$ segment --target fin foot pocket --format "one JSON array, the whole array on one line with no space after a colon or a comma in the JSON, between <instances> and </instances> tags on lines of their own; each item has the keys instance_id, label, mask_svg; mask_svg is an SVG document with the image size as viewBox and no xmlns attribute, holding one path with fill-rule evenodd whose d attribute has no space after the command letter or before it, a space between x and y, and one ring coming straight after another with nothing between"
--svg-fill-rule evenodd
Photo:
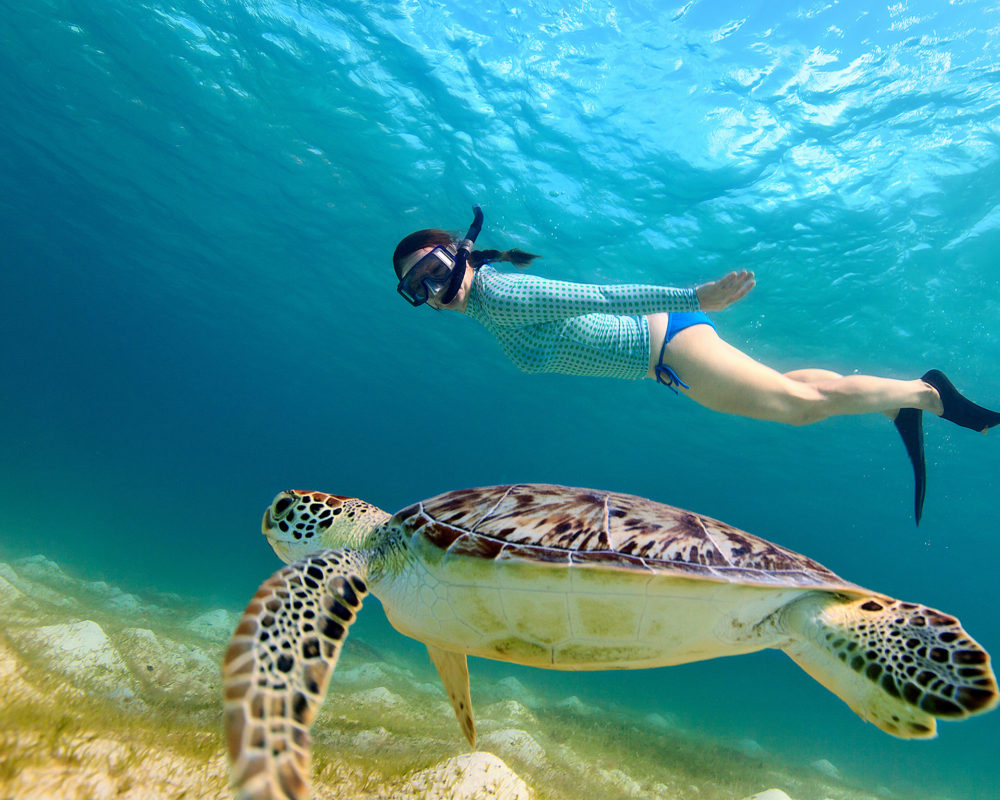
<instances>
[{"instance_id":1,"label":"fin foot pocket","mask_svg":"<svg viewBox=\"0 0 1000 800\"><path fill-rule=\"evenodd\" d=\"M1000 413L982 407L969 400L960 393L941 370L933 369L923 375L921 379L936 389L940 396L943 407L942 418L961 426L984 433L1000 423Z\"/></svg>"}]
</instances>

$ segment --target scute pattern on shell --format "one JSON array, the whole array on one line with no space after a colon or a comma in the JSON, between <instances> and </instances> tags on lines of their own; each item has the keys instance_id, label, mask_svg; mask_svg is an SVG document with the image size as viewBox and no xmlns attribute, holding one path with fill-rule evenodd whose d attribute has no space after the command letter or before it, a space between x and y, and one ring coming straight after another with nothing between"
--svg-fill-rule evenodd
<instances>
[{"instance_id":1,"label":"scute pattern on shell","mask_svg":"<svg viewBox=\"0 0 1000 800\"><path fill-rule=\"evenodd\" d=\"M392 522L406 531L419 534L444 551L490 559L516 559L572 565L598 565L725 581L860 590L817 562L717 520L637 496L544 484L519 484L452 491L405 508L395 515Z\"/></svg>"}]
</instances>

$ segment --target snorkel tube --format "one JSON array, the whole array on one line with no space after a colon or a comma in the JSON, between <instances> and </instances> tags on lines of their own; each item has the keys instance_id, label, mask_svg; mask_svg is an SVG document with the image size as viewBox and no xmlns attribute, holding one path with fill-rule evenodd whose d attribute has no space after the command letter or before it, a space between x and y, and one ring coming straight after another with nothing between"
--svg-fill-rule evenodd
<instances>
[{"instance_id":1,"label":"snorkel tube","mask_svg":"<svg viewBox=\"0 0 1000 800\"><path fill-rule=\"evenodd\" d=\"M473 206L474 219L463 241L459 244L455 259L455 265L452 271L450 281L446 291L442 296L440 301L442 305L449 305L455 298L464 280L468 258L473 245L481 230L484 218L483 212L478 204Z\"/></svg>"}]
</instances>

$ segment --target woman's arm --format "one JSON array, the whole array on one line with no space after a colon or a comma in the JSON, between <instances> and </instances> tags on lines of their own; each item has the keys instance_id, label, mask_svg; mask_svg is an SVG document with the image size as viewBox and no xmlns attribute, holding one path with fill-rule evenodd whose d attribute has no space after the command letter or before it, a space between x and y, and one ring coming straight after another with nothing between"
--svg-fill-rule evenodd
<instances>
[{"instance_id":1,"label":"woman's arm","mask_svg":"<svg viewBox=\"0 0 1000 800\"><path fill-rule=\"evenodd\" d=\"M702 310L709 311L721 310L744 297L755 285L754 274L747 270L731 272L719 280L700 285L695 289L697 294Z\"/></svg>"},{"instance_id":2,"label":"woman's arm","mask_svg":"<svg viewBox=\"0 0 1000 800\"><path fill-rule=\"evenodd\" d=\"M503 273L484 267L477 276L480 300L494 322L501 325L520 325L535 324L593 313L602 313L618 315L642 315L661 312L697 311L700 307L697 290L635 284L603 285L579 284L542 278L538 276ZM709 288L706 293L708 300L714 303L720 292Z\"/></svg>"}]
</instances>

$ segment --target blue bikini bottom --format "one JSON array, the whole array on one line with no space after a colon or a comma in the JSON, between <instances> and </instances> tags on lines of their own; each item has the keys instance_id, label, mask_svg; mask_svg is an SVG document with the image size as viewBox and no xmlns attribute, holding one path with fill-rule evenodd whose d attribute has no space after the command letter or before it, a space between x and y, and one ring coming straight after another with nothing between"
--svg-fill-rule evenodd
<instances>
[{"instance_id":1,"label":"blue bikini bottom","mask_svg":"<svg viewBox=\"0 0 1000 800\"><path fill-rule=\"evenodd\" d=\"M671 312L668 316L668 324L657 365L654 370L657 382L666 386L678 394L677 385L689 390L689 385L682 381L673 368L663 363L664 354L666 346L675 335L686 328L699 324L706 324L715 329L714 324L704 312Z\"/></svg>"}]
</instances>

